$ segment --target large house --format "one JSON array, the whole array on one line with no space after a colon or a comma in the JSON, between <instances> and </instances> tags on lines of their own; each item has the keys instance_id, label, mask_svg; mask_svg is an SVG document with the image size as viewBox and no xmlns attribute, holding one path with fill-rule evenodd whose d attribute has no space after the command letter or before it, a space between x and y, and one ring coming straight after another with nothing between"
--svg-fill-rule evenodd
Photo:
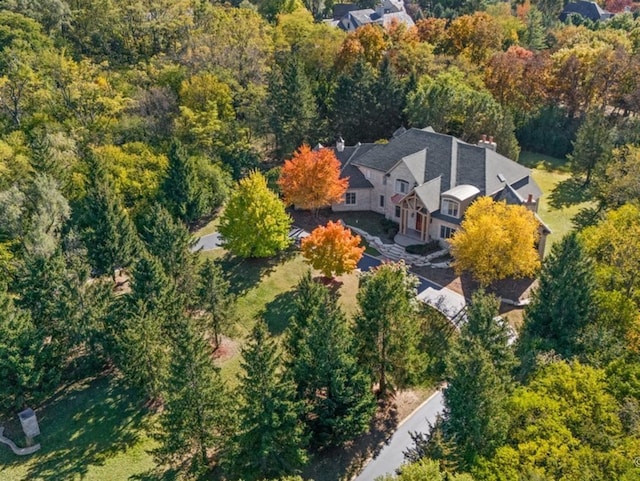
<instances>
[{"instance_id":1,"label":"large house","mask_svg":"<svg viewBox=\"0 0 640 481\"><path fill-rule=\"evenodd\" d=\"M375 9L361 9L355 4L338 4L334 5L333 14L333 19L330 23L348 32L353 31L362 26L368 24L377 24L386 27L393 22L403 23L408 27L414 26L414 22L405 10L403 0L383 0Z\"/></svg>"},{"instance_id":2,"label":"large house","mask_svg":"<svg viewBox=\"0 0 640 481\"><path fill-rule=\"evenodd\" d=\"M578 15L587 19L594 21L594 22L607 20L614 16L614 14L601 8L596 2L581 0L567 3L564 8L559 17L563 23L570 15Z\"/></svg>"},{"instance_id":3,"label":"large house","mask_svg":"<svg viewBox=\"0 0 640 481\"><path fill-rule=\"evenodd\" d=\"M444 244L459 227L465 211L475 198L485 195L514 204L523 205L535 213L542 192L531 176L531 170L496 152L496 144L491 137L485 137L475 146L452 136L436 133L431 127L423 129L399 129L386 144L359 144L346 147L341 137L336 144L335 153L341 163L341 175L350 179L344 202L332 206L333 211L375 211L399 223L399 234L421 243L437 240ZM541 256L544 252L546 236L550 231L540 220L540 238L538 249Z\"/></svg>"}]
</instances>

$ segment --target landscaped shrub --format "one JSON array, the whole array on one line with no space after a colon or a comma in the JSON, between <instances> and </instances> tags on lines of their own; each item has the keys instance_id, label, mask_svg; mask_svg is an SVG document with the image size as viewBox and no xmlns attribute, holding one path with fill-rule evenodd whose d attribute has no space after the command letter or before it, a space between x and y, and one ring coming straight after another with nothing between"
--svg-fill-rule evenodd
<instances>
[{"instance_id":1,"label":"landscaped shrub","mask_svg":"<svg viewBox=\"0 0 640 481\"><path fill-rule=\"evenodd\" d=\"M399 224L396 222L385 218L381 220L382 228L386 235L391 239L398 233L399 229Z\"/></svg>"},{"instance_id":2,"label":"landscaped shrub","mask_svg":"<svg viewBox=\"0 0 640 481\"><path fill-rule=\"evenodd\" d=\"M405 247L406 252L410 254L423 255L427 255L436 251L440 250L440 245L437 240L432 240L425 244L416 244Z\"/></svg>"}]
</instances>

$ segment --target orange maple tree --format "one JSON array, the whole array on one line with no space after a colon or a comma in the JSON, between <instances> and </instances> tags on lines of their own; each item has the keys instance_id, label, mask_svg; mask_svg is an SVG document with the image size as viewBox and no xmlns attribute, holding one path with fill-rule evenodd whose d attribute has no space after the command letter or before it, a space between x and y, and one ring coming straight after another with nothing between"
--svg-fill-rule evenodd
<instances>
[{"instance_id":1,"label":"orange maple tree","mask_svg":"<svg viewBox=\"0 0 640 481\"><path fill-rule=\"evenodd\" d=\"M313 230L310 235L302 240L302 253L312 267L318 270L326 277L332 277L353 271L356 267L363 254L365 248L360 246L361 238L357 235L353 235L351 231L340 224L329 221L326 226L320 226Z\"/></svg>"},{"instance_id":2,"label":"orange maple tree","mask_svg":"<svg viewBox=\"0 0 640 481\"><path fill-rule=\"evenodd\" d=\"M331 149L325 148L313 152L308 145L302 145L294 154L290 160L286 160L281 172L278 183L283 194L284 200L287 205L294 205L299 208L317 211L320 207L325 207L342 201L348 185L348 178L340 178L340 163Z\"/></svg>"}]
</instances>

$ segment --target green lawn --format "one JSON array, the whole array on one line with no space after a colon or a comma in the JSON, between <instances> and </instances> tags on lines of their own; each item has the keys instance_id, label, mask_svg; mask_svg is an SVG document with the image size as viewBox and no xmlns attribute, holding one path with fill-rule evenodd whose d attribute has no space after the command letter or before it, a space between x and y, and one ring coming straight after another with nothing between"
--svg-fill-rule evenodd
<instances>
[{"instance_id":1,"label":"green lawn","mask_svg":"<svg viewBox=\"0 0 640 481\"><path fill-rule=\"evenodd\" d=\"M523 152L520 156L520 162L531 168L533 177L543 191L543 195L538 209L538 213L542 219L550 228L553 232L548 238L546 249L547 253L553 243L559 240L574 227L571 220L582 208L591 204L583 198L587 195L580 187L570 180L570 176L565 162L559 159L529 152Z\"/></svg>"},{"instance_id":2,"label":"green lawn","mask_svg":"<svg viewBox=\"0 0 640 481\"><path fill-rule=\"evenodd\" d=\"M17 457L4 445L0 445L0 478L4 481L56 481L60 480L117 481L132 479L159 479L155 476L146 477L155 466L150 451L156 443L146 435L146 428L152 420L144 406L140 405L134 392L124 387L116 380L104 377L74 385L37 411L42 434L37 439L42 445L41 450L28 457ZM20 446L25 442L18 422L5 423L8 437L13 438Z\"/></svg>"}]
</instances>

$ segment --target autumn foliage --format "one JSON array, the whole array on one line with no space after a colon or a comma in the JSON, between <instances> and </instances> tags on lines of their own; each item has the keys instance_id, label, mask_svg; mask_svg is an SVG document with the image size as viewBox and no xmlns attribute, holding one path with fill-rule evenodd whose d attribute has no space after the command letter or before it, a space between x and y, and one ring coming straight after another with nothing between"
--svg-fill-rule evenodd
<instances>
[{"instance_id":1,"label":"autumn foliage","mask_svg":"<svg viewBox=\"0 0 640 481\"><path fill-rule=\"evenodd\" d=\"M523 206L517 205L509 205L504 202L496 202L489 197L480 197L467 210L459 232L454 235L450 242L456 272L469 271L483 285L487 285L497 280L509 277L524 277L533 275L540 266L540 259L535 246L539 236L538 231L539 223L534 214Z\"/></svg>"},{"instance_id":2,"label":"autumn foliage","mask_svg":"<svg viewBox=\"0 0 640 481\"><path fill-rule=\"evenodd\" d=\"M312 267L318 270L326 277L331 277L351 272L355 269L364 252L365 248L360 246L361 238L357 235L353 235L349 229L344 227L340 224L329 221L327 225L316 228L309 236L302 240L302 253Z\"/></svg>"},{"instance_id":3,"label":"autumn foliage","mask_svg":"<svg viewBox=\"0 0 640 481\"><path fill-rule=\"evenodd\" d=\"M299 208L314 210L336 203L341 202L348 186L348 178L340 178L340 163L331 149L321 149L313 152L308 145L302 145L294 154L290 160L285 161L278 183L283 194L284 200L287 205L294 205Z\"/></svg>"}]
</instances>

